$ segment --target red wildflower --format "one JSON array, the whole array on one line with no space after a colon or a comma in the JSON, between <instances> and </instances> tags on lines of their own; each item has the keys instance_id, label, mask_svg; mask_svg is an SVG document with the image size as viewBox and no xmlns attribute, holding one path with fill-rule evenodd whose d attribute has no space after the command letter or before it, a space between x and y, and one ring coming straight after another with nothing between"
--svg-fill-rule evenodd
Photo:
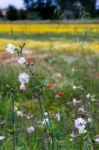
<instances>
[{"instance_id":1,"label":"red wildflower","mask_svg":"<svg viewBox=\"0 0 99 150\"><path fill-rule=\"evenodd\" d=\"M56 94L56 97L60 97L64 96L64 93L60 91Z\"/></svg>"}]
</instances>

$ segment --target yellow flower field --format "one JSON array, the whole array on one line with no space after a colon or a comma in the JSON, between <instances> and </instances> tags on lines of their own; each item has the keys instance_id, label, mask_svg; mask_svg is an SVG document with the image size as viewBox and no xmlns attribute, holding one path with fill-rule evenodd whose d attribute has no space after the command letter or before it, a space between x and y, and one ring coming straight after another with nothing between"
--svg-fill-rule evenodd
<instances>
[{"instance_id":1,"label":"yellow flower field","mask_svg":"<svg viewBox=\"0 0 99 150\"><path fill-rule=\"evenodd\" d=\"M99 24L97 23L41 23L17 23L13 22L15 23L1 23L0 26L0 34L4 36L0 38L0 50L5 50L5 48L8 43L12 43L16 45L19 45L23 43L26 43L26 47L24 47L28 50L33 50L39 52L47 51L60 52L64 51L65 52L99 52L99 41L97 37L98 37L99 31ZM65 33L69 35L70 36L69 38L65 36L63 38L63 34L65 35ZM83 35L83 40L79 40L79 37ZM49 36L50 34L51 40L47 39L48 34ZM35 39L34 35L38 36L39 38L39 39ZM88 41L88 37L92 37L91 40ZM15 35L20 35L16 38L14 38ZM28 38L28 35L32 36L30 37L32 38ZM55 38L53 35L54 33L56 36ZM94 35L96 35L96 38L94 38ZM41 37L39 37L39 33L41 36ZM10 38L7 37L10 35ZM73 36L75 37L72 38L72 35ZM87 35L87 39L86 41L86 37ZM42 35L43 35L45 36L42 37ZM25 35L25 39L24 37Z\"/></svg>"},{"instance_id":2,"label":"yellow flower field","mask_svg":"<svg viewBox=\"0 0 99 150\"><path fill-rule=\"evenodd\" d=\"M63 23L63 24L58 23L56 24L50 23L52 24L45 24L43 23L39 24L41 23L30 24L26 23L28 24L18 24L12 23L14 24L7 23L5 24L0 24L0 32L6 32L8 33L13 32L28 33L26 34L31 33L46 33L46 32L50 33L48 32L53 33L58 33L62 32L71 33L77 32L78 33L86 32L86 30L87 30L93 33L94 32L99 32L99 25L97 24L84 23L83 25L83 23L77 24L69 24L71 23L67 24Z\"/></svg>"}]
</instances>

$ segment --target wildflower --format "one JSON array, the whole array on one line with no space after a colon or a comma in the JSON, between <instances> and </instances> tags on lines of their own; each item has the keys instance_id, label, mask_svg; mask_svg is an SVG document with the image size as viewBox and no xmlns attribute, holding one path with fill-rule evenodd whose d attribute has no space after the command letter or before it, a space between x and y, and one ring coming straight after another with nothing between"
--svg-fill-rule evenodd
<instances>
[{"instance_id":1,"label":"wildflower","mask_svg":"<svg viewBox=\"0 0 99 150\"><path fill-rule=\"evenodd\" d=\"M55 84L54 81L51 81L48 86L50 90L53 90L55 88Z\"/></svg>"},{"instance_id":2,"label":"wildflower","mask_svg":"<svg viewBox=\"0 0 99 150\"><path fill-rule=\"evenodd\" d=\"M30 120L33 118L33 115L28 115L30 114L26 115L27 114L24 115L25 119Z\"/></svg>"},{"instance_id":3,"label":"wildflower","mask_svg":"<svg viewBox=\"0 0 99 150\"><path fill-rule=\"evenodd\" d=\"M27 73L23 72L25 73L20 73L19 76L19 80L21 84L24 84L29 82L30 78L30 77Z\"/></svg>"},{"instance_id":4,"label":"wildflower","mask_svg":"<svg viewBox=\"0 0 99 150\"><path fill-rule=\"evenodd\" d=\"M85 112L84 108L78 108L78 111L81 112Z\"/></svg>"},{"instance_id":5,"label":"wildflower","mask_svg":"<svg viewBox=\"0 0 99 150\"><path fill-rule=\"evenodd\" d=\"M48 80L46 78L43 82L44 85L46 86L48 84Z\"/></svg>"},{"instance_id":6,"label":"wildflower","mask_svg":"<svg viewBox=\"0 0 99 150\"><path fill-rule=\"evenodd\" d=\"M75 139L77 136L73 131L70 135L72 138L73 139Z\"/></svg>"},{"instance_id":7,"label":"wildflower","mask_svg":"<svg viewBox=\"0 0 99 150\"><path fill-rule=\"evenodd\" d=\"M84 119L80 118L79 118L75 120L75 127L79 130L79 134L82 134L87 132L85 129L86 121Z\"/></svg>"},{"instance_id":8,"label":"wildflower","mask_svg":"<svg viewBox=\"0 0 99 150\"><path fill-rule=\"evenodd\" d=\"M90 123L92 122L92 118L88 118L87 120L89 124Z\"/></svg>"},{"instance_id":9,"label":"wildflower","mask_svg":"<svg viewBox=\"0 0 99 150\"><path fill-rule=\"evenodd\" d=\"M44 112L44 116L47 116L48 114L48 112Z\"/></svg>"},{"instance_id":10,"label":"wildflower","mask_svg":"<svg viewBox=\"0 0 99 150\"><path fill-rule=\"evenodd\" d=\"M73 67L71 71L72 71L73 74L75 71L75 69Z\"/></svg>"},{"instance_id":11,"label":"wildflower","mask_svg":"<svg viewBox=\"0 0 99 150\"><path fill-rule=\"evenodd\" d=\"M48 118L44 118L42 122L42 125L48 125L49 123L49 119Z\"/></svg>"},{"instance_id":12,"label":"wildflower","mask_svg":"<svg viewBox=\"0 0 99 150\"><path fill-rule=\"evenodd\" d=\"M98 136L95 140L95 142L99 143L99 138Z\"/></svg>"},{"instance_id":13,"label":"wildflower","mask_svg":"<svg viewBox=\"0 0 99 150\"><path fill-rule=\"evenodd\" d=\"M18 63L20 64L24 64L26 61L24 57L22 57L18 59Z\"/></svg>"},{"instance_id":14,"label":"wildflower","mask_svg":"<svg viewBox=\"0 0 99 150\"><path fill-rule=\"evenodd\" d=\"M61 73L55 73L53 76L53 78L60 78L58 79L62 78L62 77Z\"/></svg>"},{"instance_id":15,"label":"wildflower","mask_svg":"<svg viewBox=\"0 0 99 150\"><path fill-rule=\"evenodd\" d=\"M64 96L63 92L59 91L56 95L56 97L60 97Z\"/></svg>"},{"instance_id":16,"label":"wildflower","mask_svg":"<svg viewBox=\"0 0 99 150\"><path fill-rule=\"evenodd\" d=\"M74 106L77 104L77 100L74 98L72 102Z\"/></svg>"},{"instance_id":17,"label":"wildflower","mask_svg":"<svg viewBox=\"0 0 99 150\"><path fill-rule=\"evenodd\" d=\"M79 130L79 134L83 134L87 132L88 131L83 128L80 128Z\"/></svg>"},{"instance_id":18,"label":"wildflower","mask_svg":"<svg viewBox=\"0 0 99 150\"><path fill-rule=\"evenodd\" d=\"M0 136L0 141L4 140L5 138L5 136Z\"/></svg>"},{"instance_id":19,"label":"wildflower","mask_svg":"<svg viewBox=\"0 0 99 150\"><path fill-rule=\"evenodd\" d=\"M76 90L77 88L77 86L73 86L73 89Z\"/></svg>"},{"instance_id":20,"label":"wildflower","mask_svg":"<svg viewBox=\"0 0 99 150\"><path fill-rule=\"evenodd\" d=\"M26 86L23 84L20 85L20 90L25 91L26 90Z\"/></svg>"},{"instance_id":21,"label":"wildflower","mask_svg":"<svg viewBox=\"0 0 99 150\"><path fill-rule=\"evenodd\" d=\"M77 129L84 128L85 128L86 122L85 120L81 118L77 118L75 121L75 126Z\"/></svg>"},{"instance_id":22,"label":"wildflower","mask_svg":"<svg viewBox=\"0 0 99 150\"><path fill-rule=\"evenodd\" d=\"M15 49L17 48L13 45L14 44L9 43L6 48L6 51L11 54L13 54Z\"/></svg>"},{"instance_id":23,"label":"wildflower","mask_svg":"<svg viewBox=\"0 0 99 150\"><path fill-rule=\"evenodd\" d=\"M89 99L91 95L89 94L91 93L89 93L85 96Z\"/></svg>"},{"instance_id":24,"label":"wildflower","mask_svg":"<svg viewBox=\"0 0 99 150\"><path fill-rule=\"evenodd\" d=\"M57 113L55 116L55 117L57 120L58 121L62 120L61 119L61 117L60 113Z\"/></svg>"},{"instance_id":25,"label":"wildflower","mask_svg":"<svg viewBox=\"0 0 99 150\"><path fill-rule=\"evenodd\" d=\"M18 114L16 115L23 117L23 113L24 112L20 111L15 112Z\"/></svg>"},{"instance_id":26,"label":"wildflower","mask_svg":"<svg viewBox=\"0 0 99 150\"><path fill-rule=\"evenodd\" d=\"M33 126L31 126L27 128L27 132L30 133L34 132L34 130L35 130Z\"/></svg>"}]
</instances>

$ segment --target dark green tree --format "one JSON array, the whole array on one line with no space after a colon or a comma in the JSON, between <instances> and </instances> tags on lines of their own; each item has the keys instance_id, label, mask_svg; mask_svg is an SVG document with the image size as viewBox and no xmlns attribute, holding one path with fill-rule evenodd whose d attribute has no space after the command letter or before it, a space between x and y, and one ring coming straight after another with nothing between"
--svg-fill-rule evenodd
<instances>
[{"instance_id":1,"label":"dark green tree","mask_svg":"<svg viewBox=\"0 0 99 150\"><path fill-rule=\"evenodd\" d=\"M20 9L19 12L19 19L21 20L25 20L27 17L27 11L22 9Z\"/></svg>"},{"instance_id":2,"label":"dark green tree","mask_svg":"<svg viewBox=\"0 0 99 150\"><path fill-rule=\"evenodd\" d=\"M12 20L18 20L19 18L19 12L18 11L14 6L10 5L8 8L6 16L8 20L14 21Z\"/></svg>"},{"instance_id":3,"label":"dark green tree","mask_svg":"<svg viewBox=\"0 0 99 150\"><path fill-rule=\"evenodd\" d=\"M29 15L31 11L32 16L34 11L34 14L37 13L39 17L43 18L44 19L53 19L54 17L54 11L56 8L57 4L57 0L45 0L47 1L43 0L24 0L24 2L25 6L29 13Z\"/></svg>"},{"instance_id":4,"label":"dark green tree","mask_svg":"<svg viewBox=\"0 0 99 150\"><path fill-rule=\"evenodd\" d=\"M62 9L62 10L67 9L72 3L72 7L69 9L72 9L74 4L76 3L80 3L84 9L86 13L88 13L93 17L95 14L95 8L96 0L58 0L60 5Z\"/></svg>"},{"instance_id":5,"label":"dark green tree","mask_svg":"<svg viewBox=\"0 0 99 150\"><path fill-rule=\"evenodd\" d=\"M0 9L0 18L2 18L3 17L2 12Z\"/></svg>"}]
</instances>

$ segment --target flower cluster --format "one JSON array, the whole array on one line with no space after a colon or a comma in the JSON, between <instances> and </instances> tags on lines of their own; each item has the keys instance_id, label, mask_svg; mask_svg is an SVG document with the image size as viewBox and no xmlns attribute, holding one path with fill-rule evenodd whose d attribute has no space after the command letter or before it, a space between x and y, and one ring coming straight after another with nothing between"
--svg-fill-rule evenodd
<instances>
[{"instance_id":1,"label":"flower cluster","mask_svg":"<svg viewBox=\"0 0 99 150\"><path fill-rule=\"evenodd\" d=\"M24 73L20 73L18 77L20 84L20 90L25 91L26 89L26 88L25 84L28 83L29 83L30 79L30 77L27 73L23 72ZM13 45L14 44L9 43L6 48L6 51L11 54L14 54L15 51L18 52L22 51L21 50ZM20 63L21 65L26 63L26 59L22 56L23 57L19 57L18 61L19 65Z\"/></svg>"}]
</instances>

